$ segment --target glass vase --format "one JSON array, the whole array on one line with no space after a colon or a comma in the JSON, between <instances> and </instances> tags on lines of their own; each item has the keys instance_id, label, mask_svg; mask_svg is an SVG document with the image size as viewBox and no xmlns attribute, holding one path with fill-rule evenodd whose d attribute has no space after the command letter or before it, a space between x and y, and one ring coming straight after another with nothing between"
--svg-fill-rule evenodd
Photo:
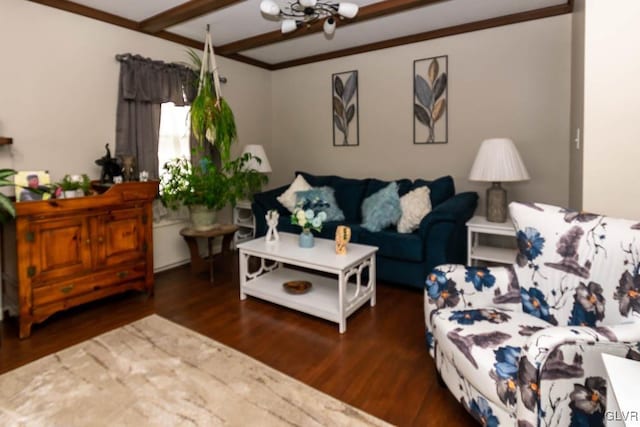
<instances>
[{"instance_id":1,"label":"glass vase","mask_svg":"<svg viewBox=\"0 0 640 427\"><path fill-rule=\"evenodd\" d=\"M304 230L300 233L299 238L299 246L302 248L312 248L314 245L314 236L311 232L310 230Z\"/></svg>"}]
</instances>

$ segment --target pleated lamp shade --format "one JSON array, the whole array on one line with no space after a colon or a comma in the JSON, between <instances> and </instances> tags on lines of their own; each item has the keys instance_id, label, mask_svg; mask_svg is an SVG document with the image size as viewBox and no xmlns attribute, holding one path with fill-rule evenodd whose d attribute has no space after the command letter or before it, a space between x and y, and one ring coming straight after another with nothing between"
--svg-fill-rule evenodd
<instances>
[{"instance_id":1,"label":"pleated lamp shade","mask_svg":"<svg viewBox=\"0 0 640 427\"><path fill-rule=\"evenodd\" d=\"M246 169L250 170L254 170L261 173L267 173L272 172L272 170L264 149L262 145L254 144L250 144L245 146L243 150L242 155L249 153L254 157L260 158L261 162L259 162L253 158L246 164Z\"/></svg>"},{"instance_id":2,"label":"pleated lamp shade","mask_svg":"<svg viewBox=\"0 0 640 427\"><path fill-rule=\"evenodd\" d=\"M473 181L501 182L514 181L521 181L530 179L528 172L512 140L507 138L491 138L483 141L479 149L469 175L469 179Z\"/></svg>"}]
</instances>

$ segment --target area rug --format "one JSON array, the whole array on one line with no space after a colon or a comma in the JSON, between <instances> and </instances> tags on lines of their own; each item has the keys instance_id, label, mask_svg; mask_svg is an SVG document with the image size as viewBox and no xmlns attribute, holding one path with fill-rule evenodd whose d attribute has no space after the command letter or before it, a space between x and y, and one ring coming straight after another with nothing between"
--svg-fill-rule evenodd
<instances>
[{"instance_id":1,"label":"area rug","mask_svg":"<svg viewBox=\"0 0 640 427\"><path fill-rule=\"evenodd\" d=\"M0 376L0 425L53 426L204 426L380 426L389 424L314 389L222 344L156 315L152 315L36 361Z\"/></svg>"}]
</instances>

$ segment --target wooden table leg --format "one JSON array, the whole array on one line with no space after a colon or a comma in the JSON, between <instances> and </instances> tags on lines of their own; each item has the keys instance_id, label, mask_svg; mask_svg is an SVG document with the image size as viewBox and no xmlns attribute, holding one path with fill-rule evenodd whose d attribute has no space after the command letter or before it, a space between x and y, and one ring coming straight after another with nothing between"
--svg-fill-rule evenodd
<instances>
[{"instance_id":1,"label":"wooden table leg","mask_svg":"<svg viewBox=\"0 0 640 427\"><path fill-rule=\"evenodd\" d=\"M222 248L221 251L224 256L225 253L229 253L232 251L232 247L233 237L235 233L230 233L232 234L227 234L223 236Z\"/></svg>"},{"instance_id":2,"label":"wooden table leg","mask_svg":"<svg viewBox=\"0 0 640 427\"><path fill-rule=\"evenodd\" d=\"M222 235L223 239L221 249L221 256L224 260L226 258L227 254L231 252L232 246L233 237L233 233L229 234ZM210 259L210 280L212 284L214 281L214 257L212 253L212 242L214 238L208 238L208 252Z\"/></svg>"},{"instance_id":3,"label":"wooden table leg","mask_svg":"<svg viewBox=\"0 0 640 427\"><path fill-rule=\"evenodd\" d=\"M215 237L219 236L223 237L221 254L224 258L232 249L233 237L237 227L235 227L227 232L221 232L214 230L208 235L204 232L196 233L192 230L188 229L181 230L181 234L189 248L191 259L191 270L193 274L198 273L205 269L209 269L209 279L212 284L214 281L214 263L213 244ZM203 258L200 254L197 242L198 237L207 238L207 253L208 259Z\"/></svg>"},{"instance_id":4,"label":"wooden table leg","mask_svg":"<svg viewBox=\"0 0 640 427\"><path fill-rule=\"evenodd\" d=\"M207 240L208 253L209 261L209 269L210 283L214 283L214 259L212 251L212 245L214 238L210 237Z\"/></svg>"},{"instance_id":5,"label":"wooden table leg","mask_svg":"<svg viewBox=\"0 0 640 427\"><path fill-rule=\"evenodd\" d=\"M203 270L207 266L205 261L200 255L198 248L197 239L194 237L187 236L183 236L184 239L188 246L190 252L191 260L191 269L192 273L197 273Z\"/></svg>"}]
</instances>

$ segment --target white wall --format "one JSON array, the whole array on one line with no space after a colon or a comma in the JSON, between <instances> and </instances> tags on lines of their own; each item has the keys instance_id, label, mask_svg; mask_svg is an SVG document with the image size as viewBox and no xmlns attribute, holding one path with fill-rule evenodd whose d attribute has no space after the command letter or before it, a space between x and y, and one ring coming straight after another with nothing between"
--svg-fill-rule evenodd
<instances>
[{"instance_id":1,"label":"white wall","mask_svg":"<svg viewBox=\"0 0 640 427\"><path fill-rule=\"evenodd\" d=\"M638 135L638 121L640 117L640 59L634 47L640 39L640 3L636 0L617 0L614 5L609 2L586 1L584 33L584 143L583 178L583 206L585 210L633 219L640 219L640 187L638 183L638 159L640 155L640 139Z\"/></svg>"},{"instance_id":2,"label":"white wall","mask_svg":"<svg viewBox=\"0 0 640 427\"><path fill-rule=\"evenodd\" d=\"M483 196L489 184L469 182L467 176L482 139L504 136L514 139L532 178L529 182L506 184L510 199L528 200L566 205L569 198L569 149L571 15L555 17L464 34L281 70L273 73L272 100L272 149L273 185L289 183L296 168L320 174L331 173L354 177L371 176L386 179L407 177L432 179L447 174L453 175L458 190L476 190ZM413 145L412 69L414 60L448 54L449 88L449 142L445 145ZM332 147L331 74L349 70L359 70L360 147ZM481 200L478 211L484 213L484 204Z\"/></svg>"},{"instance_id":3,"label":"white wall","mask_svg":"<svg viewBox=\"0 0 640 427\"><path fill-rule=\"evenodd\" d=\"M569 142L570 160L569 205L572 209L581 210L583 203L583 164L584 142L584 68L585 58L584 54L585 38L585 0L576 0L574 4L574 11L572 17L572 46L571 87L571 123L570 127L571 137Z\"/></svg>"},{"instance_id":4,"label":"white wall","mask_svg":"<svg viewBox=\"0 0 640 427\"><path fill-rule=\"evenodd\" d=\"M87 173L94 178L99 177L99 167L94 164L94 160L104 155L104 144L109 142L114 153L116 107L119 64L114 58L116 54L129 52L164 61L188 61L184 46L87 18L23 0L0 0L0 136L14 137L14 145L8 150L0 149L0 167L13 167L19 170L45 169L50 171L53 180L58 180L67 173ZM271 77L268 71L219 57L218 63L222 75L227 76L230 82L222 87L223 93L235 111L240 141L232 150L237 154L244 144L262 143L269 152L271 129L270 115ZM230 219L230 211L222 214L221 219ZM183 244L183 255L188 252ZM156 247L156 251L162 251L163 247ZM156 236L157 241L165 240Z\"/></svg>"}]
</instances>

